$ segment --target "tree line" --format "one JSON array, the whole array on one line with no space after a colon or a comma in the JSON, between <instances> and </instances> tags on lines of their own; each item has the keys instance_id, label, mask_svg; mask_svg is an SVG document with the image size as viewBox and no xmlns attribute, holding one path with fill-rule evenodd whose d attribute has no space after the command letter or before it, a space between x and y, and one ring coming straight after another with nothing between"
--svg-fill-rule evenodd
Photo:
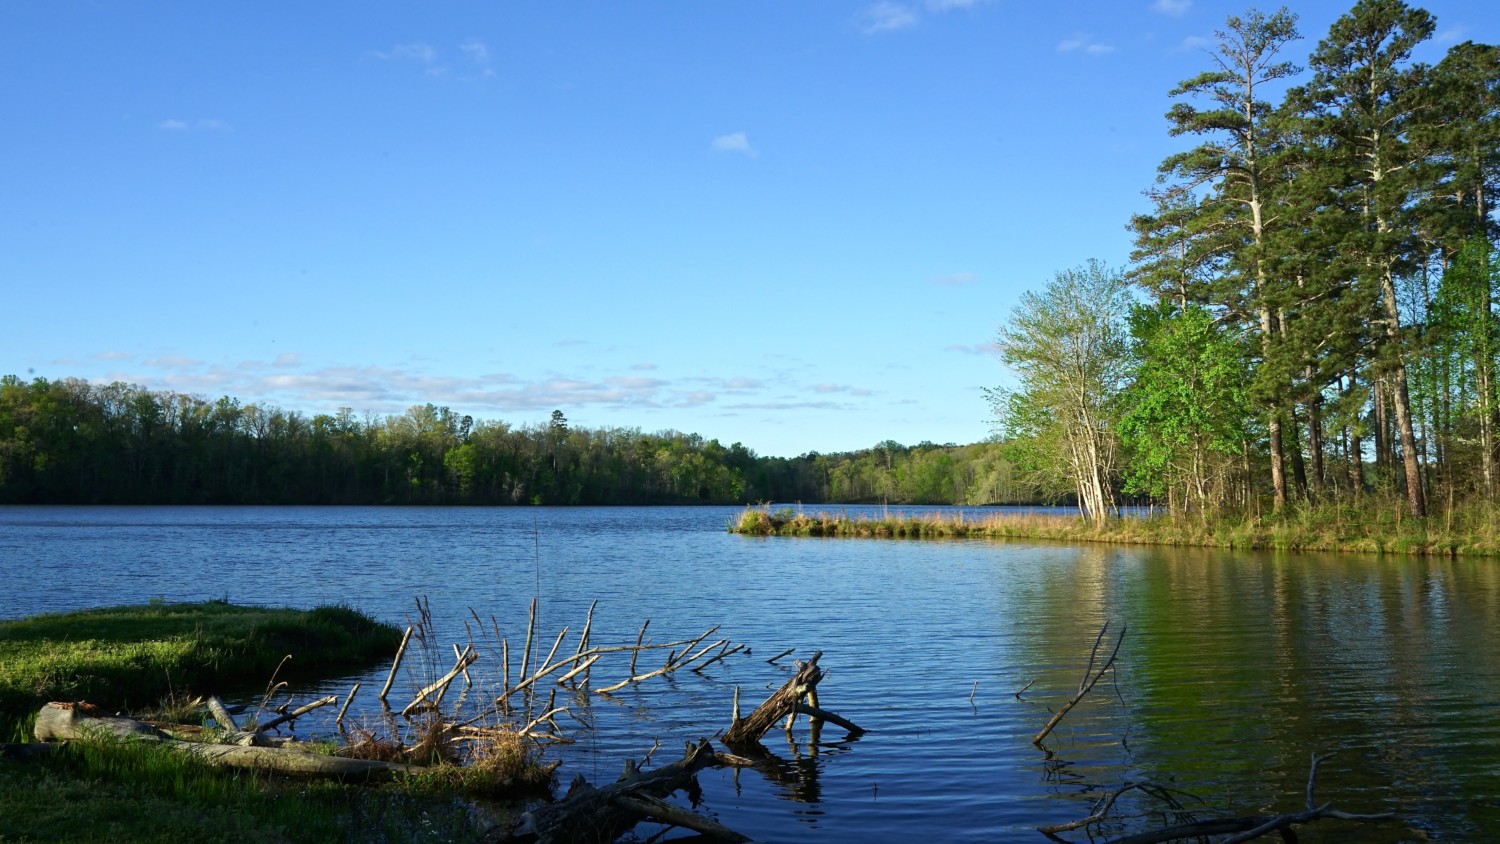
<instances>
[{"instance_id":1,"label":"tree line","mask_svg":"<svg viewBox=\"0 0 1500 844\"><path fill-rule=\"evenodd\" d=\"M1017 389L991 392L999 426L1028 477L1042 489L1071 489L1088 514L1103 520L1121 492L1152 495L1180 512L1213 513L1306 501L1350 500L1377 490L1399 495L1410 515L1424 516L1432 505L1494 496L1500 480L1500 408L1495 385L1500 336L1494 294L1500 271L1494 196L1500 184L1500 48L1469 42L1453 45L1435 66L1412 60L1413 49L1434 36L1435 17L1400 0L1362 0L1336 21L1300 67L1285 55L1300 37L1294 13L1254 11L1228 18L1202 72L1171 89L1166 131L1194 144L1165 158L1148 193L1152 208L1129 222L1137 246L1125 272L1095 262L1059 273L1044 289L1026 294L999 334L1000 356L1019 376Z\"/></svg>"},{"instance_id":2,"label":"tree line","mask_svg":"<svg viewBox=\"0 0 1500 844\"><path fill-rule=\"evenodd\" d=\"M835 454L808 453L795 458L763 457L738 443L727 447L694 434L573 426L559 410L543 425L519 425L483 420L425 403L400 415L358 416L350 408L315 416L221 396L218 400L118 383L98 385L74 378L25 381L11 374L0 379L0 503L167 504L645 504L789 502L827 503L974 504L1036 501L1036 490L1023 484L1000 443L904 446L889 440L871 449Z\"/></svg>"}]
</instances>

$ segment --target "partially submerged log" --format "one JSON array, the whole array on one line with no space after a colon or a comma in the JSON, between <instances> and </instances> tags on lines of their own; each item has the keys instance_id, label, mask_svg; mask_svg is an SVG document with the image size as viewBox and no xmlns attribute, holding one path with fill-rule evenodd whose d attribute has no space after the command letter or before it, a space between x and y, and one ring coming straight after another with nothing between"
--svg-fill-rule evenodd
<instances>
[{"instance_id":1,"label":"partially submerged log","mask_svg":"<svg viewBox=\"0 0 1500 844\"><path fill-rule=\"evenodd\" d=\"M389 779L396 774L416 771L419 766L322 755L291 747L264 747L203 743L176 740L149 724L122 717L104 715L98 708L86 703L51 702L43 706L38 713L34 734L38 741L76 740L89 741L133 741L154 743L170 750L191 756L211 765L274 771L289 774L357 780Z\"/></svg>"},{"instance_id":2,"label":"partially submerged log","mask_svg":"<svg viewBox=\"0 0 1500 844\"><path fill-rule=\"evenodd\" d=\"M488 840L536 842L611 842L644 820L693 830L711 839L736 842L750 840L708 818L664 802L661 798L692 785L695 772L717 763L716 756L706 739L695 744L689 743L681 760L647 772L640 772L633 762L627 762L625 773L614 783L597 788L578 777L565 799L524 813L511 828L492 830Z\"/></svg>"},{"instance_id":3,"label":"partially submerged log","mask_svg":"<svg viewBox=\"0 0 1500 844\"><path fill-rule=\"evenodd\" d=\"M747 716L740 718L736 699L736 712L731 725L722 738L723 743L732 749L746 748L757 743L774 726L785 719L789 730L796 714L801 713L813 718L829 721L857 735L865 731L855 724L817 705L817 685L825 675L817 664L822 652L818 651L805 663L798 660L796 674Z\"/></svg>"}]
</instances>

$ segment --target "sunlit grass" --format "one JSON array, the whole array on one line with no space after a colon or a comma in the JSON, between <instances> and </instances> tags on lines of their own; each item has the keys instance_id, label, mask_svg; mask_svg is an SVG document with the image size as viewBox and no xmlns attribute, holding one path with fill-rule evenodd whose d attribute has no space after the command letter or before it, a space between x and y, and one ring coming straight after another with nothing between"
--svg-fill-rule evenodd
<instances>
[{"instance_id":1,"label":"sunlit grass","mask_svg":"<svg viewBox=\"0 0 1500 844\"><path fill-rule=\"evenodd\" d=\"M222 694L263 686L286 655L293 655L282 675L311 676L319 672L344 671L390 657L401 635L397 630L347 607L322 607L310 610L237 606L220 601L188 604L157 603L41 615L0 623L0 718L22 718L48 700L87 700L111 709L139 709L199 694Z\"/></svg>"}]
</instances>

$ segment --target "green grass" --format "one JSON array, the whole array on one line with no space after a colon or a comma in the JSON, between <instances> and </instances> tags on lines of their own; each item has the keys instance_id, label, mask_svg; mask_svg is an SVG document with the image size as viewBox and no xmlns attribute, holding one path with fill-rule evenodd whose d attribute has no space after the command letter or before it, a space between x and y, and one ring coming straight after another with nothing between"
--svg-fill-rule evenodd
<instances>
[{"instance_id":1,"label":"green grass","mask_svg":"<svg viewBox=\"0 0 1500 844\"><path fill-rule=\"evenodd\" d=\"M0 760L0 842L181 842L234 840L246 842L477 841L481 831L461 793L550 781L550 774L518 746L482 757L474 773L436 772L375 788L217 768L150 744L71 742L43 760ZM37 709L48 700L89 700L107 708L139 711L193 695L262 689L287 653L293 656L277 676L306 679L345 672L393 656L401 632L346 607L322 607L308 611L209 602L104 608L0 622L0 741L28 742Z\"/></svg>"},{"instance_id":2,"label":"green grass","mask_svg":"<svg viewBox=\"0 0 1500 844\"><path fill-rule=\"evenodd\" d=\"M229 694L263 687L286 655L292 656L279 675L296 679L345 672L392 656L401 632L347 607L327 606L307 611L282 608L247 607L221 602L187 604L158 603L42 615L0 623L0 718L21 719L49 700L88 700L109 709L137 710L197 694Z\"/></svg>"},{"instance_id":3,"label":"green grass","mask_svg":"<svg viewBox=\"0 0 1500 844\"><path fill-rule=\"evenodd\" d=\"M786 509L770 512L764 508L747 508L729 528L730 532L759 536L850 537L933 539L956 538L1013 538L1124 544L1458 556L1500 556L1500 507L1487 502L1466 502L1421 520L1406 516L1404 502L1397 498L1370 495L1357 500L1292 506L1279 514L1257 517L1230 514L1207 520L1160 515L1147 518L1120 518L1098 525L1075 515L999 514L976 517L954 512L880 517L827 512L803 513Z\"/></svg>"},{"instance_id":4,"label":"green grass","mask_svg":"<svg viewBox=\"0 0 1500 844\"><path fill-rule=\"evenodd\" d=\"M466 808L449 798L424 794L399 785L376 789L332 783L273 778L261 773L212 768L183 755L140 744L73 742L46 760L22 762L0 759L0 842L217 842L230 837L241 842L477 841L479 833Z\"/></svg>"}]
</instances>

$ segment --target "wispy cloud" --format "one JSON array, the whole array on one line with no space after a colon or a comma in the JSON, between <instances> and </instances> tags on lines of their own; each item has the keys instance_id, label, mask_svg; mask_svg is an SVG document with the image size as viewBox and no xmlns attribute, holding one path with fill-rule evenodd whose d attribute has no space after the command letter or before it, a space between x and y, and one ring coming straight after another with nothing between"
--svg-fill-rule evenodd
<instances>
[{"instance_id":1,"label":"wispy cloud","mask_svg":"<svg viewBox=\"0 0 1500 844\"><path fill-rule=\"evenodd\" d=\"M383 60L409 60L428 65L435 63L439 57L435 48L424 42L411 42L403 44L397 44L384 51L374 51L373 55Z\"/></svg>"},{"instance_id":2,"label":"wispy cloud","mask_svg":"<svg viewBox=\"0 0 1500 844\"><path fill-rule=\"evenodd\" d=\"M959 286L971 284L977 281L977 276L971 272L961 272L948 275L935 277L929 280L933 284L941 286Z\"/></svg>"},{"instance_id":3,"label":"wispy cloud","mask_svg":"<svg viewBox=\"0 0 1500 844\"><path fill-rule=\"evenodd\" d=\"M867 35L902 30L916 25L918 21L918 14L910 7L894 2L878 2L864 9L860 16L860 30Z\"/></svg>"},{"instance_id":4,"label":"wispy cloud","mask_svg":"<svg viewBox=\"0 0 1500 844\"><path fill-rule=\"evenodd\" d=\"M219 119L197 119L187 120L175 118L168 118L157 124L158 128L168 131L180 132L193 131L228 131L231 127L226 121Z\"/></svg>"},{"instance_id":5,"label":"wispy cloud","mask_svg":"<svg viewBox=\"0 0 1500 844\"><path fill-rule=\"evenodd\" d=\"M371 51L370 55L383 61L403 62L420 66L425 74L436 77L447 77L473 81L491 78L496 75L491 66L491 53L487 44L480 39L470 38L457 45L458 58L452 61L446 60L441 49L423 41L416 41L394 45L388 49Z\"/></svg>"},{"instance_id":6,"label":"wispy cloud","mask_svg":"<svg viewBox=\"0 0 1500 844\"><path fill-rule=\"evenodd\" d=\"M845 394L855 396L867 396L871 395L871 391L865 388L827 382L817 384L813 386L813 392L820 394Z\"/></svg>"},{"instance_id":7,"label":"wispy cloud","mask_svg":"<svg viewBox=\"0 0 1500 844\"><path fill-rule=\"evenodd\" d=\"M752 158L758 156L758 151L751 145L745 132L739 131L715 137L711 142L711 146L715 151L729 153L738 153Z\"/></svg>"},{"instance_id":8,"label":"wispy cloud","mask_svg":"<svg viewBox=\"0 0 1500 844\"><path fill-rule=\"evenodd\" d=\"M1182 40L1177 48L1179 52L1194 50L1210 49L1214 44L1214 40L1205 36L1195 35L1191 35L1186 37Z\"/></svg>"},{"instance_id":9,"label":"wispy cloud","mask_svg":"<svg viewBox=\"0 0 1500 844\"><path fill-rule=\"evenodd\" d=\"M957 9L968 9L988 4L992 0L927 0L924 4L928 10L939 13Z\"/></svg>"},{"instance_id":10,"label":"wispy cloud","mask_svg":"<svg viewBox=\"0 0 1500 844\"><path fill-rule=\"evenodd\" d=\"M1094 55L1105 54L1113 51L1115 47L1096 41L1091 34L1078 33L1062 41L1055 48L1060 52L1081 52Z\"/></svg>"},{"instance_id":11,"label":"wispy cloud","mask_svg":"<svg viewBox=\"0 0 1500 844\"><path fill-rule=\"evenodd\" d=\"M1433 42L1439 44L1456 43L1467 37L1468 31L1466 27L1461 25L1457 25L1438 31L1433 37Z\"/></svg>"},{"instance_id":12,"label":"wispy cloud","mask_svg":"<svg viewBox=\"0 0 1500 844\"><path fill-rule=\"evenodd\" d=\"M1154 0L1151 7L1155 11L1173 17L1180 17L1186 14L1191 8L1193 4L1193 0Z\"/></svg>"},{"instance_id":13,"label":"wispy cloud","mask_svg":"<svg viewBox=\"0 0 1500 844\"><path fill-rule=\"evenodd\" d=\"M976 355L989 356L994 354L996 350L995 343L974 343L972 344L953 344L945 347L945 351L955 352L970 355Z\"/></svg>"},{"instance_id":14,"label":"wispy cloud","mask_svg":"<svg viewBox=\"0 0 1500 844\"><path fill-rule=\"evenodd\" d=\"M470 69L484 78L492 77L496 74L490 66L490 50L482 40L472 38L460 44L460 49Z\"/></svg>"},{"instance_id":15,"label":"wispy cloud","mask_svg":"<svg viewBox=\"0 0 1500 844\"><path fill-rule=\"evenodd\" d=\"M156 368L179 369L200 366L204 362L178 355L165 355L148 359L143 362L145 366Z\"/></svg>"},{"instance_id":16,"label":"wispy cloud","mask_svg":"<svg viewBox=\"0 0 1500 844\"><path fill-rule=\"evenodd\" d=\"M126 361L133 360L135 355L131 353L117 350L108 350L90 356L94 359L101 361Z\"/></svg>"},{"instance_id":17,"label":"wispy cloud","mask_svg":"<svg viewBox=\"0 0 1500 844\"><path fill-rule=\"evenodd\" d=\"M654 371L659 367L653 363L637 363L630 366L630 369L634 371Z\"/></svg>"}]
</instances>

